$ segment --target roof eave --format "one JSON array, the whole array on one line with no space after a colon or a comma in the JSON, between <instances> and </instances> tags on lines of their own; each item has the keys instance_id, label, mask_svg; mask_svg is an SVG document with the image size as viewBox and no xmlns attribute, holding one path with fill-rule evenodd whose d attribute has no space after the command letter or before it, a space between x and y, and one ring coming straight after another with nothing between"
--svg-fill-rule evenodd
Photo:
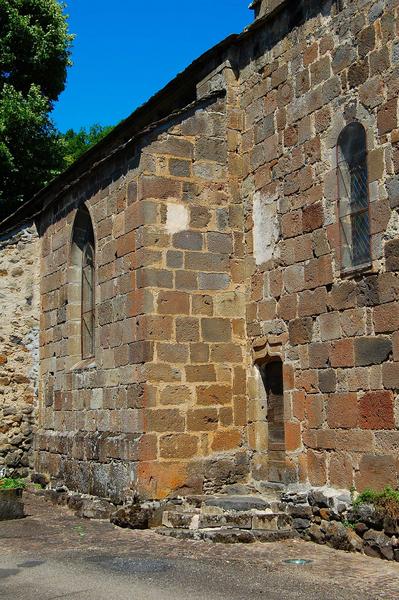
<instances>
[{"instance_id":1,"label":"roof eave","mask_svg":"<svg viewBox=\"0 0 399 600\"><path fill-rule=\"evenodd\" d=\"M111 132L81 156L69 167L40 190L30 199L0 223L0 232L6 232L21 223L38 215L42 209L43 204L56 188L61 187L68 181L72 182L78 178L81 173L89 168L91 164L112 150L123 139L130 136L133 129L138 131L173 112L180 104L184 107L185 99L194 94L196 85L205 77L205 72L211 70L212 59L225 52L235 43L239 36L238 34L232 34L207 51L195 60L183 71L178 74L160 90L113 128Z\"/></svg>"}]
</instances>

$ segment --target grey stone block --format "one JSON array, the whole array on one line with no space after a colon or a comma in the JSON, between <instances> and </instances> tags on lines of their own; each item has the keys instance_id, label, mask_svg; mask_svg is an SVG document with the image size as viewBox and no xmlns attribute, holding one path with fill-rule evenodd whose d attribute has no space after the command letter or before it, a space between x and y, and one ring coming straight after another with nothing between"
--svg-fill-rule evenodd
<instances>
[{"instance_id":1,"label":"grey stone block","mask_svg":"<svg viewBox=\"0 0 399 600\"><path fill-rule=\"evenodd\" d=\"M245 529L251 529L252 523L251 515L246 513L225 513L220 515L204 514L200 516L199 521L199 528L204 528L227 527Z\"/></svg>"},{"instance_id":2,"label":"grey stone block","mask_svg":"<svg viewBox=\"0 0 399 600\"><path fill-rule=\"evenodd\" d=\"M366 366L376 364L380 364L386 360L392 351L392 343L390 339L386 337L363 337L355 340L355 362L357 366Z\"/></svg>"},{"instance_id":3,"label":"grey stone block","mask_svg":"<svg viewBox=\"0 0 399 600\"><path fill-rule=\"evenodd\" d=\"M230 544L239 543L252 543L256 541L256 538L252 531L235 529L220 529L213 531L206 531L202 533L202 539L213 542L218 543Z\"/></svg>"},{"instance_id":4,"label":"grey stone block","mask_svg":"<svg viewBox=\"0 0 399 600\"><path fill-rule=\"evenodd\" d=\"M0 521L6 520L19 519L25 517L24 509L24 505L22 499L22 490L0 490Z\"/></svg>"},{"instance_id":5,"label":"grey stone block","mask_svg":"<svg viewBox=\"0 0 399 600\"><path fill-rule=\"evenodd\" d=\"M270 507L270 503L261 498L246 496L230 496L222 497L211 497L205 501L205 506L210 506L219 507L225 510L245 511L252 510L263 510Z\"/></svg>"},{"instance_id":6,"label":"grey stone block","mask_svg":"<svg viewBox=\"0 0 399 600\"><path fill-rule=\"evenodd\" d=\"M388 180L386 184L388 195L390 207L393 208L397 207L399 204L399 176L395 176Z\"/></svg>"}]
</instances>

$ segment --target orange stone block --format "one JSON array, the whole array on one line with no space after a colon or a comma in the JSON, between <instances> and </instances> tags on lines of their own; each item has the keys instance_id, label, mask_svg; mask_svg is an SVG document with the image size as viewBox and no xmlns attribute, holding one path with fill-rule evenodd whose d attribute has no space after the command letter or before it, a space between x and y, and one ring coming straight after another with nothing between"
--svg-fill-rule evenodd
<instances>
[{"instance_id":1,"label":"orange stone block","mask_svg":"<svg viewBox=\"0 0 399 600\"><path fill-rule=\"evenodd\" d=\"M329 471L329 482L335 487L343 489L350 489L353 485L353 474L354 476L353 461L351 456L345 453L333 453L330 458Z\"/></svg>"},{"instance_id":2,"label":"orange stone block","mask_svg":"<svg viewBox=\"0 0 399 600\"><path fill-rule=\"evenodd\" d=\"M345 429L356 428L358 421L358 410L357 393L342 393L340 394L333 394L329 395L327 413L327 421L330 428L341 428Z\"/></svg>"},{"instance_id":3,"label":"orange stone block","mask_svg":"<svg viewBox=\"0 0 399 600\"><path fill-rule=\"evenodd\" d=\"M297 419L301 421L305 418L305 392L301 390L293 392L292 398L293 412L293 416Z\"/></svg>"},{"instance_id":4,"label":"orange stone block","mask_svg":"<svg viewBox=\"0 0 399 600\"><path fill-rule=\"evenodd\" d=\"M285 447L288 452L294 451L299 449L302 445L301 430L301 425L298 423L285 422Z\"/></svg>"},{"instance_id":5,"label":"orange stone block","mask_svg":"<svg viewBox=\"0 0 399 600\"><path fill-rule=\"evenodd\" d=\"M213 435L213 439L211 445L211 449L215 452L232 450L238 448L241 444L241 435L240 430L236 429L234 430L222 431L218 431Z\"/></svg>"},{"instance_id":6,"label":"orange stone block","mask_svg":"<svg viewBox=\"0 0 399 600\"><path fill-rule=\"evenodd\" d=\"M305 409L306 415L308 422L309 428L317 428L321 426L324 420L324 396L317 394L310 394L306 396L305 403Z\"/></svg>"},{"instance_id":7,"label":"orange stone block","mask_svg":"<svg viewBox=\"0 0 399 600\"><path fill-rule=\"evenodd\" d=\"M393 392L385 390L379 391L372 391L365 394L359 401L359 409L360 415L359 420L359 424L362 429L371 429L375 430L386 429L395 429L394 406L394 399Z\"/></svg>"},{"instance_id":8,"label":"orange stone block","mask_svg":"<svg viewBox=\"0 0 399 600\"><path fill-rule=\"evenodd\" d=\"M331 349L330 356L331 366L335 368L338 367L350 367L354 365L354 345L352 339L344 339L331 342Z\"/></svg>"},{"instance_id":9,"label":"orange stone block","mask_svg":"<svg viewBox=\"0 0 399 600\"><path fill-rule=\"evenodd\" d=\"M162 436L160 440L160 456L163 458L173 459L174 458L191 458L197 453L198 445L198 437L191 435L182 433L180 434L173 434Z\"/></svg>"},{"instance_id":10,"label":"orange stone block","mask_svg":"<svg viewBox=\"0 0 399 600\"><path fill-rule=\"evenodd\" d=\"M138 457L139 461L144 461L155 460L157 456L157 439L156 435L152 434L146 434L141 437L138 446Z\"/></svg>"},{"instance_id":11,"label":"orange stone block","mask_svg":"<svg viewBox=\"0 0 399 600\"><path fill-rule=\"evenodd\" d=\"M138 479L137 484L139 492L143 497L151 499L162 499L168 496L171 492L175 491L183 486L187 479L187 463L181 462L141 462L138 467L137 474Z\"/></svg>"},{"instance_id":12,"label":"orange stone block","mask_svg":"<svg viewBox=\"0 0 399 600\"><path fill-rule=\"evenodd\" d=\"M307 455L308 461L307 461L309 480L311 484L317 486L321 486L325 485L327 481L326 468L326 457L325 453L320 452L316 452L312 450L308 450Z\"/></svg>"},{"instance_id":13,"label":"orange stone block","mask_svg":"<svg viewBox=\"0 0 399 600\"><path fill-rule=\"evenodd\" d=\"M363 455L359 465L359 470L356 476L356 489L360 492L367 488L369 488L380 491L389 485L396 488L397 482L397 462L393 456L383 455L374 456L369 454Z\"/></svg>"}]
</instances>

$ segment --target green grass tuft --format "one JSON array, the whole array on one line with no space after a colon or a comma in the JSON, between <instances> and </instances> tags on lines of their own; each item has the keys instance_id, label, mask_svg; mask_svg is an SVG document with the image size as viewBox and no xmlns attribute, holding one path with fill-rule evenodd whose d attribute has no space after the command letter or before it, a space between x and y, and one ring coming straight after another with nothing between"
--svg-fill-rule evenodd
<instances>
[{"instance_id":1,"label":"green grass tuft","mask_svg":"<svg viewBox=\"0 0 399 600\"><path fill-rule=\"evenodd\" d=\"M16 478L2 478L4 479L0 479L0 490L21 489L25 489L26 487L26 483L24 479Z\"/></svg>"},{"instance_id":2,"label":"green grass tuft","mask_svg":"<svg viewBox=\"0 0 399 600\"><path fill-rule=\"evenodd\" d=\"M371 504L375 505L380 503L382 501L388 500L392 500L399 503L399 490L394 490L391 486L386 486L382 492L377 492L371 489L366 489L358 496L354 502L354 505L367 504Z\"/></svg>"},{"instance_id":3,"label":"green grass tuft","mask_svg":"<svg viewBox=\"0 0 399 600\"><path fill-rule=\"evenodd\" d=\"M395 519L399 519L399 490L396 490L389 486L387 486L380 493L371 489L365 489L356 499L353 504L357 506L364 504L372 504L378 512L383 516L388 516Z\"/></svg>"}]
</instances>

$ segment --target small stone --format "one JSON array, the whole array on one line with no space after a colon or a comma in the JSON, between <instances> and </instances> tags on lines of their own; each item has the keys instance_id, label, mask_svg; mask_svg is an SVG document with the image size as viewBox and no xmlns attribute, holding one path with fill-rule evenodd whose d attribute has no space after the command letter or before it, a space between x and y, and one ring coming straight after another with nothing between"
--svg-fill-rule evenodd
<instances>
[{"instance_id":1,"label":"small stone","mask_svg":"<svg viewBox=\"0 0 399 600\"><path fill-rule=\"evenodd\" d=\"M68 497L68 506L69 508L79 514L83 506L83 501L82 497L78 494L74 494Z\"/></svg>"},{"instance_id":2,"label":"small stone","mask_svg":"<svg viewBox=\"0 0 399 600\"><path fill-rule=\"evenodd\" d=\"M368 526L363 523L357 523L355 526L355 533L361 537L368 531Z\"/></svg>"},{"instance_id":3,"label":"small stone","mask_svg":"<svg viewBox=\"0 0 399 600\"><path fill-rule=\"evenodd\" d=\"M370 549L377 554L388 560L394 560L394 555L392 546L391 539L382 532L371 529L364 534L363 539L366 543L365 551L367 554L366 549Z\"/></svg>"},{"instance_id":4,"label":"small stone","mask_svg":"<svg viewBox=\"0 0 399 600\"><path fill-rule=\"evenodd\" d=\"M364 547L364 551L365 555L366 555L373 558L381 558L380 552L377 549L367 545Z\"/></svg>"},{"instance_id":5,"label":"small stone","mask_svg":"<svg viewBox=\"0 0 399 600\"><path fill-rule=\"evenodd\" d=\"M306 519L298 518L294 518L292 524L294 529L301 531L309 528L311 524L310 520Z\"/></svg>"},{"instance_id":6,"label":"small stone","mask_svg":"<svg viewBox=\"0 0 399 600\"><path fill-rule=\"evenodd\" d=\"M34 483L38 484L43 487L46 487L49 483L49 477L47 474L35 473L31 476L31 480L33 484Z\"/></svg>"},{"instance_id":7,"label":"small stone","mask_svg":"<svg viewBox=\"0 0 399 600\"><path fill-rule=\"evenodd\" d=\"M394 553L393 549L391 545L388 545L381 548L380 547L380 551L383 557L384 558L389 561L393 561L394 559Z\"/></svg>"},{"instance_id":8,"label":"small stone","mask_svg":"<svg viewBox=\"0 0 399 600\"><path fill-rule=\"evenodd\" d=\"M25 516L24 511L24 505L22 501L22 490L3 490L0 495L0 521L16 519L22 518Z\"/></svg>"},{"instance_id":9,"label":"small stone","mask_svg":"<svg viewBox=\"0 0 399 600\"><path fill-rule=\"evenodd\" d=\"M355 551L356 547L361 547L361 539L359 544L354 536L357 535L352 531L344 526L342 523L334 521L330 521L326 533L326 538L328 545L336 549L348 551Z\"/></svg>"},{"instance_id":10,"label":"small stone","mask_svg":"<svg viewBox=\"0 0 399 600\"><path fill-rule=\"evenodd\" d=\"M288 506L288 512L292 517L297 518L304 519L311 518L313 514L312 509L309 505L303 505L301 504L298 505Z\"/></svg>"},{"instance_id":11,"label":"small stone","mask_svg":"<svg viewBox=\"0 0 399 600\"><path fill-rule=\"evenodd\" d=\"M324 543L325 536L324 535L320 528L314 522L307 531L307 533L310 539L316 543L320 544Z\"/></svg>"},{"instance_id":12,"label":"small stone","mask_svg":"<svg viewBox=\"0 0 399 600\"><path fill-rule=\"evenodd\" d=\"M348 511L348 520L352 522L359 522L363 523L367 525L373 529L377 529L381 530L383 526L383 519L379 516L374 507L374 506L366 504L361 504Z\"/></svg>"},{"instance_id":13,"label":"small stone","mask_svg":"<svg viewBox=\"0 0 399 600\"><path fill-rule=\"evenodd\" d=\"M330 499L320 490L313 490L309 493L308 500L310 505L312 506L316 505L320 507L321 508L329 508L330 506Z\"/></svg>"},{"instance_id":14,"label":"small stone","mask_svg":"<svg viewBox=\"0 0 399 600\"><path fill-rule=\"evenodd\" d=\"M123 528L138 529L149 529L149 522L152 516L153 510L149 508L143 508L138 504L134 504L121 508L111 515L110 519L111 523Z\"/></svg>"},{"instance_id":15,"label":"small stone","mask_svg":"<svg viewBox=\"0 0 399 600\"><path fill-rule=\"evenodd\" d=\"M384 519L383 528L385 533L389 536L398 535L399 533L399 520L391 517L386 516Z\"/></svg>"},{"instance_id":16,"label":"small stone","mask_svg":"<svg viewBox=\"0 0 399 600\"><path fill-rule=\"evenodd\" d=\"M396 208L399 204L399 176L394 176L387 180L386 185L390 206L392 208Z\"/></svg>"},{"instance_id":17,"label":"small stone","mask_svg":"<svg viewBox=\"0 0 399 600\"><path fill-rule=\"evenodd\" d=\"M204 539L217 543L233 544L236 543L252 543L256 541L256 539L254 535L251 531L245 530L244 531L228 529L220 529L215 531L207 532L204 535Z\"/></svg>"},{"instance_id":18,"label":"small stone","mask_svg":"<svg viewBox=\"0 0 399 600\"><path fill-rule=\"evenodd\" d=\"M331 511L330 510L325 508L321 508L320 511L320 517L324 520L328 521L329 520L331 515Z\"/></svg>"},{"instance_id":19,"label":"small stone","mask_svg":"<svg viewBox=\"0 0 399 600\"><path fill-rule=\"evenodd\" d=\"M357 552L361 552L363 548L363 543L361 537L357 535L357 533L350 529L347 529L347 534L350 545L352 550Z\"/></svg>"},{"instance_id":20,"label":"small stone","mask_svg":"<svg viewBox=\"0 0 399 600\"><path fill-rule=\"evenodd\" d=\"M370 8L369 15L369 22L372 23L378 19L383 13L384 9L384 4L381 0L380 2L373 3L372 7Z\"/></svg>"}]
</instances>

